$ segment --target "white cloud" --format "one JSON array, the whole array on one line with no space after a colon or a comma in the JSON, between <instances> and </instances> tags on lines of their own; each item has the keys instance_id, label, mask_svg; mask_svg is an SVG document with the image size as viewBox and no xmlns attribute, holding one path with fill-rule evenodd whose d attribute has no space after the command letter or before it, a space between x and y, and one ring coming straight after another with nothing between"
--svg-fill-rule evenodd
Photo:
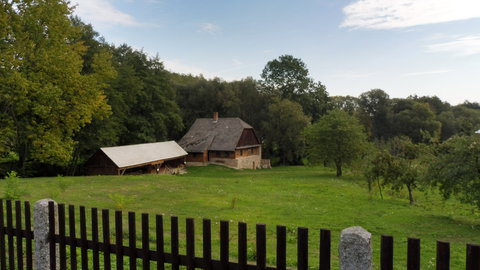
<instances>
[{"instance_id":1,"label":"white cloud","mask_svg":"<svg viewBox=\"0 0 480 270\"><path fill-rule=\"evenodd\" d=\"M132 16L115 8L109 0L73 0L72 2L76 7L74 13L88 23L90 23L98 27L104 27L116 25L129 26L142 26L143 24L139 22Z\"/></svg>"},{"instance_id":2,"label":"white cloud","mask_svg":"<svg viewBox=\"0 0 480 270\"><path fill-rule=\"evenodd\" d=\"M201 24L199 30L197 31L201 33L205 33L209 34L214 35L218 34L221 30L220 26L219 26L216 24L208 22Z\"/></svg>"},{"instance_id":3,"label":"white cloud","mask_svg":"<svg viewBox=\"0 0 480 270\"><path fill-rule=\"evenodd\" d=\"M480 18L480 0L358 0L346 6L343 10L346 16L341 26L345 27L378 29L386 29L410 27L420 25L430 24L461 20L476 18Z\"/></svg>"},{"instance_id":4,"label":"white cloud","mask_svg":"<svg viewBox=\"0 0 480 270\"><path fill-rule=\"evenodd\" d=\"M403 76L416 76L431 75L447 73L451 72L453 70L443 69L439 69L441 70L437 70L423 71L407 73L403 74Z\"/></svg>"},{"instance_id":5,"label":"white cloud","mask_svg":"<svg viewBox=\"0 0 480 270\"><path fill-rule=\"evenodd\" d=\"M471 55L480 54L480 34L475 35L469 35L456 37L454 40L437 43L428 45L427 49L432 52L447 52L452 53L459 56L467 56Z\"/></svg>"}]
</instances>

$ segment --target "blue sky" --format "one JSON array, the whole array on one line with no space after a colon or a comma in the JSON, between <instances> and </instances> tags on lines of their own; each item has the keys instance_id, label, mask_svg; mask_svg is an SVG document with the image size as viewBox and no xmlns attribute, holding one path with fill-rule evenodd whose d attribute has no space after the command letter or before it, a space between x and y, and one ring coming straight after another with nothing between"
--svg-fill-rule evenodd
<instances>
[{"instance_id":1,"label":"blue sky","mask_svg":"<svg viewBox=\"0 0 480 270\"><path fill-rule=\"evenodd\" d=\"M371 89L382 88L392 97L406 97L413 94L435 96L456 105L466 100L480 102L480 0L240 0L221 1L215 0L72 0L77 5L75 13L97 30L107 41L118 45L125 43L137 49L142 49L152 56L158 55L169 70L181 73L202 74L208 78L219 77L227 81L251 77L258 79L265 64L283 54L289 54L302 59L310 70L310 76L326 85L329 95L347 95L356 96Z\"/></svg>"}]
</instances>

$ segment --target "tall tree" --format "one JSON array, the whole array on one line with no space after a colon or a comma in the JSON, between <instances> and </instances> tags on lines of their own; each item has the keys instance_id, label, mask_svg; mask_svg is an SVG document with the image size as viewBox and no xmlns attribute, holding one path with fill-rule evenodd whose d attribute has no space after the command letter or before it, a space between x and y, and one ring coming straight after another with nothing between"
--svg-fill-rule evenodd
<instances>
[{"instance_id":1,"label":"tall tree","mask_svg":"<svg viewBox=\"0 0 480 270\"><path fill-rule=\"evenodd\" d=\"M1 60L0 69L0 99L3 122L0 126L0 141L3 147L18 153L20 166L24 169L28 161L33 161L52 164L64 164L70 159L75 142L73 137L81 128L95 117L105 116L109 111L103 90L107 85L105 80L114 75L107 54L92 55L92 70L88 74L82 73L84 56L88 48L78 40L81 30L75 26L71 18L72 11L67 0L25 0L23 1L1 1L0 6L0 23L3 24L0 31Z\"/></svg>"},{"instance_id":2,"label":"tall tree","mask_svg":"<svg viewBox=\"0 0 480 270\"><path fill-rule=\"evenodd\" d=\"M315 121L319 119L327 110L328 102L328 94L324 85L319 82L315 82L309 75L309 71L303 61L290 55L283 55L276 59L268 62L261 73L262 81L260 81L262 92L269 96L295 101L301 105L305 114L311 117Z\"/></svg>"},{"instance_id":3,"label":"tall tree","mask_svg":"<svg viewBox=\"0 0 480 270\"><path fill-rule=\"evenodd\" d=\"M414 143L425 142L437 142L440 136L441 124L438 120L428 104L417 102L411 99L398 99L400 100L395 100L393 108L392 123L395 123L394 128L392 129L395 136L400 136L402 135L410 137Z\"/></svg>"},{"instance_id":4,"label":"tall tree","mask_svg":"<svg viewBox=\"0 0 480 270\"><path fill-rule=\"evenodd\" d=\"M351 115L356 115L359 109L359 99L355 97L350 96L346 95L348 96L336 96L330 97L329 107L333 109L339 109L344 111L350 114Z\"/></svg>"},{"instance_id":5,"label":"tall tree","mask_svg":"<svg viewBox=\"0 0 480 270\"><path fill-rule=\"evenodd\" d=\"M361 156L364 152L367 146L366 135L363 127L356 118L341 110L332 110L320 119L320 121L308 127L305 132L307 147L307 157L311 162L316 163L333 162L336 168L336 176L342 176L343 172L343 167Z\"/></svg>"},{"instance_id":6,"label":"tall tree","mask_svg":"<svg viewBox=\"0 0 480 270\"><path fill-rule=\"evenodd\" d=\"M384 91L380 89L372 89L372 90L362 93L358 99L358 115L360 120L364 125L370 133L371 136L376 139L387 139L390 135L390 129L391 125L389 121L391 106L391 102L388 94Z\"/></svg>"},{"instance_id":7,"label":"tall tree","mask_svg":"<svg viewBox=\"0 0 480 270\"><path fill-rule=\"evenodd\" d=\"M266 153L265 154L279 157L282 164L299 164L303 155L304 147L303 131L310 121L310 118L303 113L299 104L285 99L277 100L268 107L268 118L264 125L264 129L267 133L264 141Z\"/></svg>"}]
</instances>

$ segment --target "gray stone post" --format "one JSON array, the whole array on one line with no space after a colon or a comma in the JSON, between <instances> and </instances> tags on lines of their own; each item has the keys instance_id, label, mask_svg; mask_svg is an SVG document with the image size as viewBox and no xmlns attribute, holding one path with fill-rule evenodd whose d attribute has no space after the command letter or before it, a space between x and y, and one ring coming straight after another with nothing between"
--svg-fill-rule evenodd
<instances>
[{"instance_id":1,"label":"gray stone post","mask_svg":"<svg viewBox=\"0 0 480 270\"><path fill-rule=\"evenodd\" d=\"M33 257L34 265L34 269L39 270L50 270L50 261L49 234L48 203L54 200L48 199L43 199L36 202L34 206L34 239L35 243L34 258ZM58 215L58 206L56 202L54 202L55 206L55 215L56 231L58 231L58 219L56 218ZM59 269L58 266L58 255L57 258L57 269Z\"/></svg>"},{"instance_id":2,"label":"gray stone post","mask_svg":"<svg viewBox=\"0 0 480 270\"><path fill-rule=\"evenodd\" d=\"M372 270L372 256L371 237L371 233L370 233L361 227L357 226L342 230L341 235L339 246L340 268L342 270Z\"/></svg>"}]
</instances>

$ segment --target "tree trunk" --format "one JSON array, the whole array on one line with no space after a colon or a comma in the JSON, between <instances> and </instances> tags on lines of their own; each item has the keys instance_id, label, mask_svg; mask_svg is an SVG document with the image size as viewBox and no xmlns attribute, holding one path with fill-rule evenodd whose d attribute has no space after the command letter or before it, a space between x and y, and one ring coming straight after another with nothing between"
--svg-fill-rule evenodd
<instances>
[{"instance_id":1,"label":"tree trunk","mask_svg":"<svg viewBox=\"0 0 480 270\"><path fill-rule=\"evenodd\" d=\"M379 178L377 178L377 183L379 190L380 195L382 200L384 199L383 196L382 190Z\"/></svg>"},{"instance_id":2,"label":"tree trunk","mask_svg":"<svg viewBox=\"0 0 480 270\"><path fill-rule=\"evenodd\" d=\"M413 192L412 189L411 185L408 184L406 185L408 190L409 196L409 201L411 205L414 204Z\"/></svg>"},{"instance_id":3,"label":"tree trunk","mask_svg":"<svg viewBox=\"0 0 480 270\"><path fill-rule=\"evenodd\" d=\"M19 156L19 161L20 175L24 177L26 176L27 155L28 150L26 144L22 144L20 147L18 152L17 152Z\"/></svg>"},{"instance_id":4,"label":"tree trunk","mask_svg":"<svg viewBox=\"0 0 480 270\"><path fill-rule=\"evenodd\" d=\"M342 165L340 161L335 161L336 169L336 175L337 177L341 177L342 175Z\"/></svg>"}]
</instances>

